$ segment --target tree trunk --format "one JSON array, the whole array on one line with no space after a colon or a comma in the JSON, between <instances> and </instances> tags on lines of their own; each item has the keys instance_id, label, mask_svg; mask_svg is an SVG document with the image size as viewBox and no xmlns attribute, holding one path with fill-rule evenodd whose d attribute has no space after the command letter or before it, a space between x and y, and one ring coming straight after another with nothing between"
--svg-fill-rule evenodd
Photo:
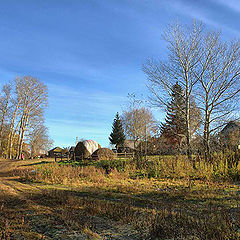
<instances>
[{"instance_id":1,"label":"tree trunk","mask_svg":"<svg viewBox=\"0 0 240 240\"><path fill-rule=\"evenodd\" d=\"M18 134L17 139L18 137L17 142L17 148L16 159L20 159L20 155L18 154L20 154L20 150L21 138L22 133L23 121L23 115L20 122L20 124Z\"/></svg>"},{"instance_id":2,"label":"tree trunk","mask_svg":"<svg viewBox=\"0 0 240 240\"><path fill-rule=\"evenodd\" d=\"M8 158L11 159L12 157L12 145L13 145L12 141L15 136L15 132L14 127L17 115L18 109L19 109L20 101L19 101L16 106L14 112L13 116L12 117L9 131L8 138L7 148ZM17 129L17 128L19 124L18 122L16 129Z\"/></svg>"},{"instance_id":3,"label":"tree trunk","mask_svg":"<svg viewBox=\"0 0 240 240\"><path fill-rule=\"evenodd\" d=\"M7 111L7 104L3 112L3 114L1 119L0 132L0 154L2 151L2 146L3 132L3 128L5 120L5 118Z\"/></svg>"},{"instance_id":4,"label":"tree trunk","mask_svg":"<svg viewBox=\"0 0 240 240\"><path fill-rule=\"evenodd\" d=\"M195 159L194 161L192 158L192 153L191 144L190 127L190 99L188 93L188 88L187 86L186 93L187 91L186 96L186 132L187 148L187 152L188 160L193 163L193 168L196 169Z\"/></svg>"},{"instance_id":5,"label":"tree trunk","mask_svg":"<svg viewBox=\"0 0 240 240\"><path fill-rule=\"evenodd\" d=\"M18 158L21 159L22 152L23 148L23 141L25 134L26 127L28 123L29 116L27 116L25 115L23 119L22 127L21 130L21 134L20 138L19 147Z\"/></svg>"},{"instance_id":6,"label":"tree trunk","mask_svg":"<svg viewBox=\"0 0 240 240\"><path fill-rule=\"evenodd\" d=\"M205 110L205 114L204 131L204 148L205 156L205 160L208 161L210 160L210 118L208 109Z\"/></svg>"}]
</instances>

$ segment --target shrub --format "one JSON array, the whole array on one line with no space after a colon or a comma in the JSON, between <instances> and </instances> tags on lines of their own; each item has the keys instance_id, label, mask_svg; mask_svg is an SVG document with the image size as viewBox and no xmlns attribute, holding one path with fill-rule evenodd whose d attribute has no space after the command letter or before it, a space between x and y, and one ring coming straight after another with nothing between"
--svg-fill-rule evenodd
<instances>
[{"instance_id":1,"label":"shrub","mask_svg":"<svg viewBox=\"0 0 240 240\"><path fill-rule=\"evenodd\" d=\"M98 168L102 168L106 170L107 169L116 169L121 172L126 170L127 166L128 165L132 163L132 160L120 159L116 159L118 160L103 160L96 162L95 166Z\"/></svg>"}]
</instances>

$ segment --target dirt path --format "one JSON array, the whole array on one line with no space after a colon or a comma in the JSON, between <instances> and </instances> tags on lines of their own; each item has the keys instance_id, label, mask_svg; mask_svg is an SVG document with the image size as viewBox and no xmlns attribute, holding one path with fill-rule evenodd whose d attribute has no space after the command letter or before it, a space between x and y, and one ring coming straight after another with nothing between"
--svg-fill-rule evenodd
<instances>
[{"instance_id":1,"label":"dirt path","mask_svg":"<svg viewBox=\"0 0 240 240\"><path fill-rule=\"evenodd\" d=\"M20 179L18 171L25 170L32 170L35 165L53 162L55 160L43 160L12 161L0 159L0 213L1 211L1 205L4 205L6 218L14 218L17 225L22 221L20 218L24 219L27 227L17 232L14 228L6 231L4 237L1 236L1 213L0 216L0 239L71 239L75 240L80 239L117 239L121 240L140 239L135 232L130 225L119 225L119 223L105 219L94 217L93 220L95 227L99 230L96 232L104 232L104 234L96 234L92 236L90 232L84 233L80 231L73 231L63 222L59 221L59 218L55 209L40 202L33 198L28 197L32 195L41 195L47 187L48 188L54 189L54 186L43 185L34 183L34 184L23 182ZM9 237L6 232L9 232Z\"/></svg>"},{"instance_id":2,"label":"dirt path","mask_svg":"<svg viewBox=\"0 0 240 240\"><path fill-rule=\"evenodd\" d=\"M19 181L19 177L17 172L22 170L27 169L31 170L34 164L38 164L42 162L42 160L21 161L11 160L0 159L0 193L4 194L5 195L12 195L17 196L20 198L24 198L24 193L35 192L40 190L40 189L33 185L22 183ZM52 162L52 159L47 161Z\"/></svg>"},{"instance_id":3,"label":"dirt path","mask_svg":"<svg viewBox=\"0 0 240 240\"><path fill-rule=\"evenodd\" d=\"M69 232L64 225L60 225L55 217L54 212L50 207L39 205L39 203L28 198L32 194L41 194L42 190L40 187L34 184L29 184L21 182L17 171L31 169L33 165L41 163L41 160L29 161L18 161L0 160L0 205L2 205L6 213L5 221L14 218L10 224L10 225L14 226L12 230L11 228L5 230L2 235L0 230L0 239L85 239L80 235L76 238L72 238L70 234L65 234ZM14 230L15 225L19 225L19 221L22 217L26 223L26 227L22 227L19 232ZM4 210L3 215L4 217Z\"/></svg>"}]
</instances>

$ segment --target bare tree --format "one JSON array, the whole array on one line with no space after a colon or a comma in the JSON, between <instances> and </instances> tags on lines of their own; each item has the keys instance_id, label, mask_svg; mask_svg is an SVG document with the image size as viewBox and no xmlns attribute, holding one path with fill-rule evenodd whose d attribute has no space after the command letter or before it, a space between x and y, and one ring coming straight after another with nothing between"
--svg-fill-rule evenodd
<instances>
[{"instance_id":1,"label":"bare tree","mask_svg":"<svg viewBox=\"0 0 240 240\"><path fill-rule=\"evenodd\" d=\"M10 105L8 108L9 119L7 124L8 128L7 141L7 148L6 152L8 157L12 158L13 154L19 159L21 155L23 149L25 133L28 131L28 127L31 122L37 120L41 121L43 115L44 109L47 105L47 87L41 82L37 79L33 78L29 76L21 77L16 78L13 84L14 91L11 97Z\"/></svg>"},{"instance_id":2,"label":"bare tree","mask_svg":"<svg viewBox=\"0 0 240 240\"><path fill-rule=\"evenodd\" d=\"M9 111L9 107L11 99L11 85L9 84L4 84L2 88L2 95L0 98L0 153L4 152L3 151L3 142L4 138L3 134L4 128L6 128L7 127L6 120Z\"/></svg>"},{"instance_id":3,"label":"bare tree","mask_svg":"<svg viewBox=\"0 0 240 240\"><path fill-rule=\"evenodd\" d=\"M148 109L144 107L140 107L142 108L132 108L123 112L122 117L122 121L124 129L126 135L129 139L134 140L134 146L136 149L136 143L140 140L144 140L149 136L150 136L153 131L155 128L155 121L153 117L152 112Z\"/></svg>"},{"instance_id":4,"label":"bare tree","mask_svg":"<svg viewBox=\"0 0 240 240\"><path fill-rule=\"evenodd\" d=\"M202 25L195 22L190 27L174 24L165 32L164 37L168 44L169 54L167 62L152 60L148 60L144 66L144 70L149 78L149 87L153 95L153 102L164 106L166 99L169 95L169 90L173 83L177 80L185 90L186 105L185 112L186 123L187 127L186 132L189 159L191 159L191 150L190 137L191 133L190 98L195 89L195 95L199 97L197 102L204 114L204 124L203 139L206 156L208 157L210 153L209 143L211 134L224 124L224 120L231 115L238 105L238 99L240 91L240 83L239 79L240 73L240 41L224 42L220 39L221 32L209 32L205 31Z\"/></svg>"},{"instance_id":5,"label":"bare tree","mask_svg":"<svg viewBox=\"0 0 240 240\"><path fill-rule=\"evenodd\" d=\"M19 89L17 89L17 95L18 95L20 99L22 99L20 106L20 110L21 114L19 122L20 123L18 133L18 143L17 158L20 159L22 151L23 145L24 135L30 120L38 116L41 118L44 109L47 105L47 96L48 98L47 88L44 84L37 79L29 76L26 76L22 78L17 78Z\"/></svg>"},{"instance_id":6,"label":"bare tree","mask_svg":"<svg viewBox=\"0 0 240 240\"><path fill-rule=\"evenodd\" d=\"M29 130L28 135L29 144L31 152L31 157L35 157L42 154L51 148L52 144L52 140L49 138L48 134L48 130L46 126L44 125L44 121L42 120L36 119L38 120L31 124L32 125Z\"/></svg>"},{"instance_id":7,"label":"bare tree","mask_svg":"<svg viewBox=\"0 0 240 240\"><path fill-rule=\"evenodd\" d=\"M20 83L16 78L13 84L13 88L15 89L14 94L11 99L11 107L10 112L9 125L7 141L7 157L10 159L12 159L13 153L13 148L16 148L15 140L18 128L19 128L20 122L19 120L18 122L18 118L20 114L20 104L21 104L23 99L22 98L20 94L18 94L20 88ZM16 154L15 151L14 154Z\"/></svg>"},{"instance_id":8,"label":"bare tree","mask_svg":"<svg viewBox=\"0 0 240 240\"><path fill-rule=\"evenodd\" d=\"M198 74L199 84L200 84L202 90L199 93L201 106L204 113L204 135L203 135L206 158L208 159L210 155L210 135L220 127L222 127L237 108L239 103L240 83L240 41L224 42L221 39L221 34L217 32L209 32L204 35L203 46L204 50L198 67L202 69L202 74Z\"/></svg>"},{"instance_id":9,"label":"bare tree","mask_svg":"<svg viewBox=\"0 0 240 240\"><path fill-rule=\"evenodd\" d=\"M196 134L200 132L200 130L202 123L202 112L200 106L198 106L196 102L194 97L191 97L190 100L190 129L191 137L192 139L196 137Z\"/></svg>"},{"instance_id":10,"label":"bare tree","mask_svg":"<svg viewBox=\"0 0 240 240\"><path fill-rule=\"evenodd\" d=\"M171 95L171 89L177 80L184 90L185 102L185 108L183 113L185 117L186 125L187 156L192 161L191 148L190 114L190 100L194 87L198 80L195 74L199 69L198 68L199 63L202 54L200 44L201 46L203 28L201 23L194 22L190 27L181 25L177 23L170 25L164 33L164 38L168 45L167 45L169 52L167 61L152 59L147 60L143 67L144 71L148 77L149 82L148 86L152 94L152 103L158 106L165 107Z\"/></svg>"}]
</instances>

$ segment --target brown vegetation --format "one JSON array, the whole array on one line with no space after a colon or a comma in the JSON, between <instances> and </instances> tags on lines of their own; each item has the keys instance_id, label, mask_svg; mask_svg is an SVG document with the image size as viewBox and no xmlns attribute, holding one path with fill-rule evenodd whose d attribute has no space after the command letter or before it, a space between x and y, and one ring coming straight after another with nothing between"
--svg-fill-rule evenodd
<instances>
[{"instance_id":1,"label":"brown vegetation","mask_svg":"<svg viewBox=\"0 0 240 240\"><path fill-rule=\"evenodd\" d=\"M20 211L13 210L21 203L16 195L14 201L9 198L3 198L4 214L1 220L1 225L2 236L9 236L16 238L32 231L38 231L39 236L45 236L52 239L57 236L60 240L70 236L74 236L93 239L118 239L117 234L122 236L122 239L214 239L239 239L238 232L240 219L239 200L239 186L224 182L215 181L210 177L213 173L213 166L197 165L198 171L194 170L186 157L175 159L171 157L166 157L157 163L154 168L150 165L144 170L138 170L133 162L126 165L124 171L113 170L107 176L103 169L92 166L81 166L61 165L54 163L44 163L33 165L34 171L28 168L15 172L23 181L21 186L23 203ZM163 174L153 179L147 173L151 173L151 169L156 169L157 164ZM10 213L18 215L18 219L24 219L22 224L13 218L6 220ZM29 211L27 219L23 216ZM31 186L31 190L25 186ZM34 219L33 214L38 218ZM34 207L29 210L29 206ZM18 186L17 182L13 185Z\"/></svg>"}]
</instances>

